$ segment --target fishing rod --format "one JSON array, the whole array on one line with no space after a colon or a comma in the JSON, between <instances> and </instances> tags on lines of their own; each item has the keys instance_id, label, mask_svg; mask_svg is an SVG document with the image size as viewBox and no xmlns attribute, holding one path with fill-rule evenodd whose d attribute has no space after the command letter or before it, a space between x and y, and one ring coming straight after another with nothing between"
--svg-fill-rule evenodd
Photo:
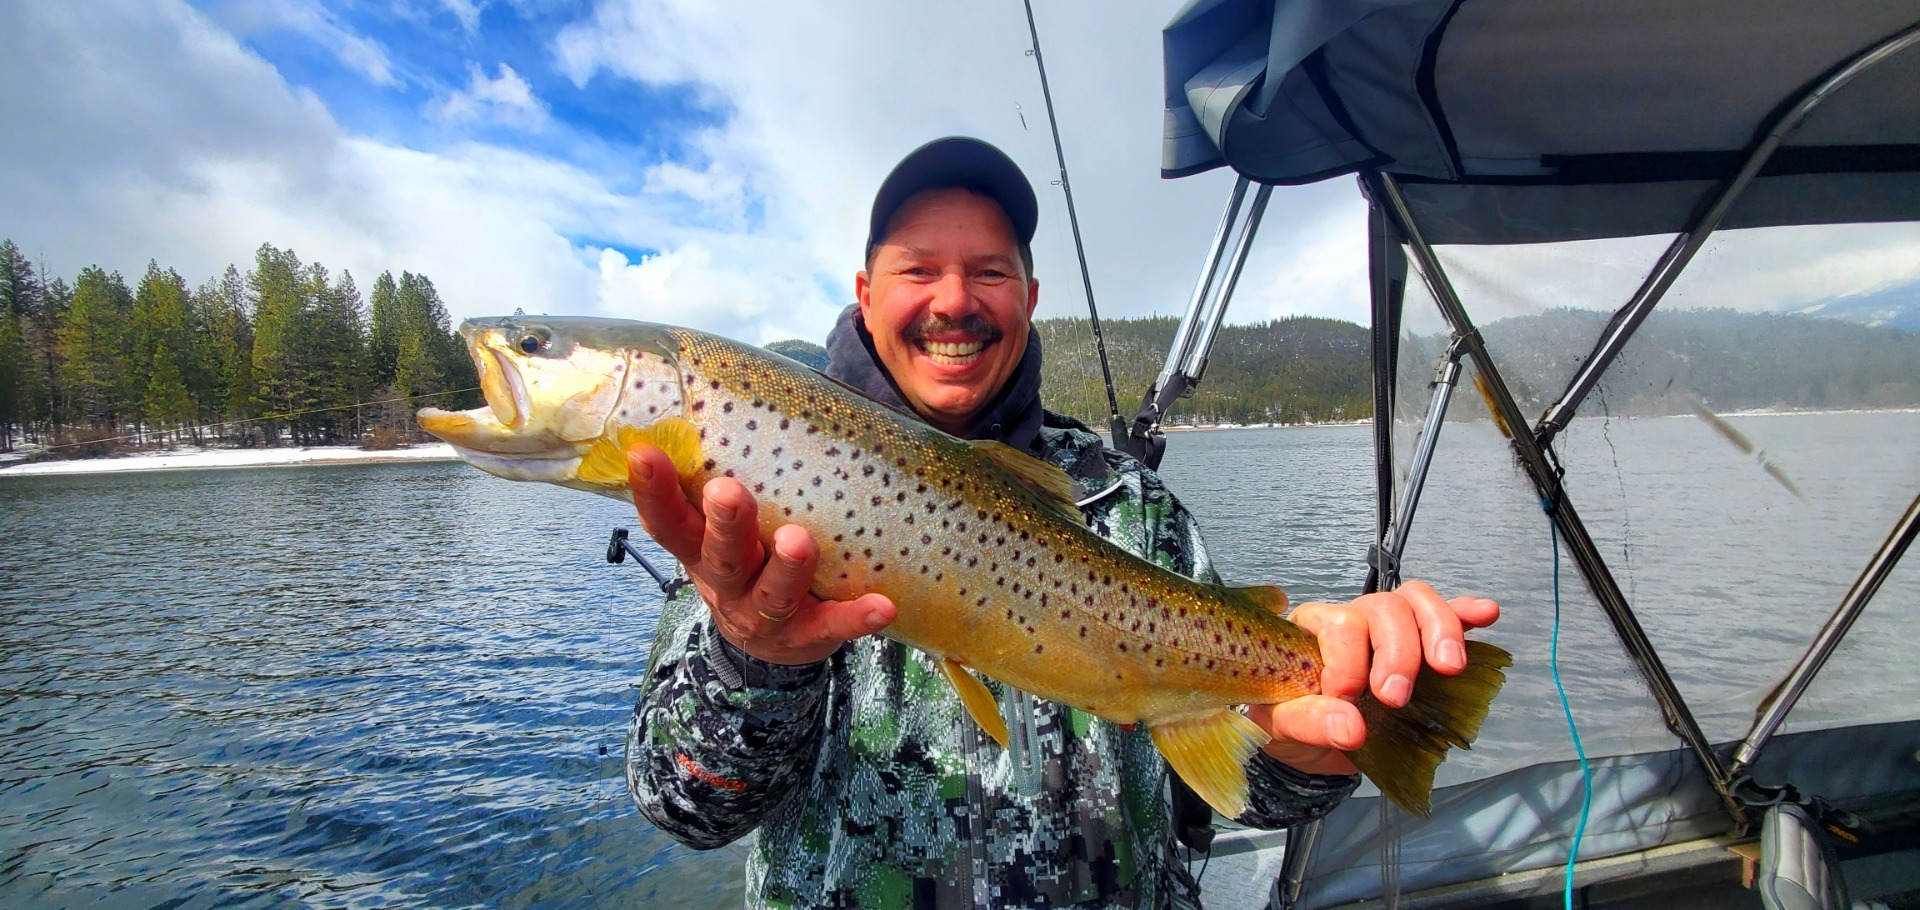
<instances>
[{"instance_id":1,"label":"fishing rod","mask_svg":"<svg viewBox=\"0 0 1920 910\"><path fill-rule=\"evenodd\" d=\"M256 422L297 417L312 414L450 395L479 390L478 386L454 390L450 390L343 405L264 415L258 417L240 419L180 428L179 432L192 432L230 426L239 426ZM146 434L128 434L119 436L46 446L45 450L50 450L135 439Z\"/></svg>"},{"instance_id":2,"label":"fishing rod","mask_svg":"<svg viewBox=\"0 0 1920 910\"><path fill-rule=\"evenodd\" d=\"M1091 324L1104 381L1110 416L1110 428L1115 448L1124 451L1127 428L1118 410L1114 383L1100 318L1098 314L1072 192L1041 50L1031 0L1023 0L1033 47L1027 52L1035 61L1042 87L1049 125L1059 170L1059 178L1055 182L1063 191L1080 271L1086 295Z\"/></svg>"}]
</instances>

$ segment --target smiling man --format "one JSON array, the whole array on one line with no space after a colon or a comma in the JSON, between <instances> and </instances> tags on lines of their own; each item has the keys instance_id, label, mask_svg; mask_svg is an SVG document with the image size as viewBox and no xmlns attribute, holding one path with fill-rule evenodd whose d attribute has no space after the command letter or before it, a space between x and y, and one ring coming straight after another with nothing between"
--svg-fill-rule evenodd
<instances>
[{"instance_id":1,"label":"smiling man","mask_svg":"<svg viewBox=\"0 0 1920 910\"><path fill-rule=\"evenodd\" d=\"M897 607L875 593L847 601L823 601L808 592L819 546L800 526L779 527L765 548L755 498L732 478L715 479L690 503L663 452L642 446L629 453L630 480L643 526L682 563L700 595L666 605L629 739L627 774L637 804L660 829L697 848L717 847L757 830L747 869L747 903L755 907L1156 907L1197 905L1199 887L1179 857L1167 802L1168 770L1147 735L1017 691L995 691L1013 736L1004 750L976 727L935 665L920 652L874 634L894 619ZM1054 464L1079 481L1087 524L1106 538L1170 571L1218 583L1192 517L1140 461L1108 449L1086 426L1043 410L1040 397L1041 348L1029 325L1039 296L1030 249L1038 212L1031 184L1004 153L978 140L949 137L913 151L883 182L872 209L866 268L855 279L857 296L829 337L829 375L959 438L995 440ZM1249 712L1275 738L1247 767L1252 790L1241 824L1274 829L1320 816L1357 783L1345 754L1365 740L1365 725L1349 700L1368 688L1389 705L1405 704L1422 660L1444 674L1464 669L1463 629L1494 621L1498 605L1476 598L1444 599L1423 583L1341 605L1302 604L1291 617L1319 635L1326 667L1319 694Z\"/></svg>"}]
</instances>

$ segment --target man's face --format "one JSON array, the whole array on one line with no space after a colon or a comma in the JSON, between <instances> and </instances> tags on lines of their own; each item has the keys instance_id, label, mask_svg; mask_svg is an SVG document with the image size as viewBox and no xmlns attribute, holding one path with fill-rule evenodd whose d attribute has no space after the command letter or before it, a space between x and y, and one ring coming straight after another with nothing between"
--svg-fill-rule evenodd
<instances>
[{"instance_id":1,"label":"man's face","mask_svg":"<svg viewBox=\"0 0 1920 910\"><path fill-rule=\"evenodd\" d=\"M896 212L869 268L856 276L856 290L864 322L882 362L910 406L937 428L957 434L965 431L1009 381L1026 349L1030 317L1037 303L1038 283L1025 274L1011 225L1001 208L990 198L963 188L925 190L909 198Z\"/></svg>"}]
</instances>

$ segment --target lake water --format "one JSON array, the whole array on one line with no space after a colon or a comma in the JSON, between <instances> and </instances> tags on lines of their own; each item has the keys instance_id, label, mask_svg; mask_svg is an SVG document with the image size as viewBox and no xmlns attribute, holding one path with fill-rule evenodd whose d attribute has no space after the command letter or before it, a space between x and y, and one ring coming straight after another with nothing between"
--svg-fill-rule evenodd
<instances>
[{"instance_id":1,"label":"lake water","mask_svg":"<svg viewBox=\"0 0 1920 910\"><path fill-rule=\"evenodd\" d=\"M622 735L653 630L658 593L638 568L604 563L605 532L634 522L620 503L556 488L504 482L454 463L0 479L0 907L737 906L740 853L688 851L652 829L629 804L621 775ZM1920 484L1920 414L1760 417L1738 421L1804 488L1798 501L1693 420L1577 422L1564 447L1572 493L1716 739L1739 735L1757 694L1784 670ZM1168 481L1201 516L1216 557L1234 581L1282 583L1300 600L1355 595L1372 522L1370 431L1343 427L1178 434L1170 442ZM1410 548L1411 574L1502 598L1507 617L1488 636L1515 651L1520 663L1474 755L1447 763L1443 775L1480 775L1565 749L1544 666L1553 595L1547 526L1488 427L1463 423L1443 433L1442 459ZM1916 570L1901 568L1808 701L1809 723L1913 713ZM1671 747L1569 567L1562 657L1576 712L1602 747Z\"/></svg>"}]
</instances>

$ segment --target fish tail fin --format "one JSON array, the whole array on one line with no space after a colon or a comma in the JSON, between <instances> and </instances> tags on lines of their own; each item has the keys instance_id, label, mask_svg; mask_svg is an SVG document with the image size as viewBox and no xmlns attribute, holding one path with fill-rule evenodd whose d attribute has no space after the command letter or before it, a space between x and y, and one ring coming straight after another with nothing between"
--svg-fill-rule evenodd
<instances>
[{"instance_id":1,"label":"fish tail fin","mask_svg":"<svg viewBox=\"0 0 1920 910\"><path fill-rule=\"evenodd\" d=\"M1254 753L1272 738L1254 722L1236 711L1224 708L1205 716L1149 725L1151 739L1176 773L1206 802L1224 817L1235 818L1246 812L1249 789L1245 766Z\"/></svg>"},{"instance_id":2,"label":"fish tail fin","mask_svg":"<svg viewBox=\"0 0 1920 910\"><path fill-rule=\"evenodd\" d=\"M1367 727L1365 746L1349 755L1352 761L1390 800L1412 814L1425 818L1431 813L1431 793L1435 772L1451 746L1469 749L1487 715L1491 701L1505 683L1504 669L1512 664L1511 654L1487 642L1466 641L1467 668L1457 676L1446 676L1424 667L1416 680L1412 700L1405 707L1390 710L1367 693L1358 704Z\"/></svg>"}]
</instances>

